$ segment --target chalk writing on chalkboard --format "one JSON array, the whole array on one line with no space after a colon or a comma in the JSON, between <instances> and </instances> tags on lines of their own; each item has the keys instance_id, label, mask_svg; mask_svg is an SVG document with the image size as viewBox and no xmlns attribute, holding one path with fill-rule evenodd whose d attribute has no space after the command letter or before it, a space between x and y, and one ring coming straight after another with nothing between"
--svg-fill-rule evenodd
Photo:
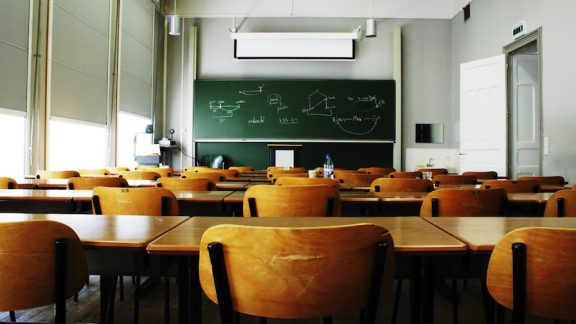
<instances>
[{"instance_id":1,"label":"chalk writing on chalkboard","mask_svg":"<svg viewBox=\"0 0 576 324\"><path fill-rule=\"evenodd\" d=\"M226 118L230 118L234 117L234 112L241 108L241 104L246 102L242 100L238 100L233 104L226 104L226 100L209 100L209 108L212 113L212 118L221 120L221 124Z\"/></svg>"},{"instance_id":2,"label":"chalk writing on chalkboard","mask_svg":"<svg viewBox=\"0 0 576 324\"><path fill-rule=\"evenodd\" d=\"M369 134L374 131L381 117L374 115L369 117L354 116L345 118L339 117L333 117L332 119L333 123L337 125L341 130L348 134L353 135L364 135Z\"/></svg>"},{"instance_id":3,"label":"chalk writing on chalkboard","mask_svg":"<svg viewBox=\"0 0 576 324\"><path fill-rule=\"evenodd\" d=\"M264 85L259 85L257 88L259 89L243 90L239 90L239 93L245 95L249 95L249 96L253 95L257 95L261 94L264 90Z\"/></svg>"},{"instance_id":4,"label":"chalk writing on chalkboard","mask_svg":"<svg viewBox=\"0 0 576 324\"><path fill-rule=\"evenodd\" d=\"M347 99L353 103L354 108L360 111L365 112L369 112L383 107L387 102L383 99L378 99L376 95L368 95L370 96L356 97L348 97Z\"/></svg>"},{"instance_id":5,"label":"chalk writing on chalkboard","mask_svg":"<svg viewBox=\"0 0 576 324\"><path fill-rule=\"evenodd\" d=\"M288 109L288 105L287 105L282 102L282 98L279 94L275 93L269 96L268 97L268 103L270 107L276 108L277 113L279 113L283 110L284 110Z\"/></svg>"},{"instance_id":6,"label":"chalk writing on chalkboard","mask_svg":"<svg viewBox=\"0 0 576 324\"><path fill-rule=\"evenodd\" d=\"M332 110L336 107L332 104L332 100L336 100L335 96L329 96L323 93L317 89L308 95L308 108L302 110L308 115L321 116L332 116Z\"/></svg>"}]
</instances>

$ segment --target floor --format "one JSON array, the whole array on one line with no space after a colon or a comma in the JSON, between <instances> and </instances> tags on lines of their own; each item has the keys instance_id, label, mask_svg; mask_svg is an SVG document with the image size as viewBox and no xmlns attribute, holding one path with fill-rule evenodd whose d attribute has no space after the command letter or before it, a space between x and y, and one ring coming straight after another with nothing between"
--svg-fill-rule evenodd
<instances>
[{"instance_id":1,"label":"floor","mask_svg":"<svg viewBox=\"0 0 576 324\"><path fill-rule=\"evenodd\" d=\"M97 276L91 276L89 285L80 292L78 302L68 300L68 323L98 323L100 318L99 303L99 281ZM485 323L480 291L480 286L478 280L468 280L467 289L462 291L460 295L461 300L459 314L461 324L481 324ZM141 299L140 323L163 323L163 285L158 283L146 290ZM115 323L132 323L132 285L129 277L125 277L126 300L120 302L117 295L115 307ZM53 320L53 307L49 306L16 312L18 322L49 322ZM452 323L452 306L437 292L435 299L435 323ZM392 307L392 291L387 297L381 300L377 323L390 323ZM217 307L205 298L203 304L203 323L220 323ZM402 294L399 315L397 323L408 323L408 287L405 283ZM177 309L175 280L171 280L171 307L170 318L172 323L177 323ZM320 319L300 321L284 320L268 320L270 324L279 323L322 323ZM343 318L335 318L333 323L358 323L357 315ZM529 318L527 324L552 323L552 320ZM256 318L245 316L241 318L241 323L259 323ZM0 321L9 322L9 312L1 312Z\"/></svg>"}]
</instances>

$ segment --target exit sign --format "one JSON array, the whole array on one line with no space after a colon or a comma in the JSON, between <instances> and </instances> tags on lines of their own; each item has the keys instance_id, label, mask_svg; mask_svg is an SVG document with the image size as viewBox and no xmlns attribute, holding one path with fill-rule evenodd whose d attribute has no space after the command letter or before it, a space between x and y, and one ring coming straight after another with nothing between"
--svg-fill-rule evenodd
<instances>
[{"instance_id":1,"label":"exit sign","mask_svg":"<svg viewBox=\"0 0 576 324\"><path fill-rule=\"evenodd\" d=\"M516 38L517 38L525 34L526 34L526 22L524 21L521 22L513 26L513 37Z\"/></svg>"}]
</instances>

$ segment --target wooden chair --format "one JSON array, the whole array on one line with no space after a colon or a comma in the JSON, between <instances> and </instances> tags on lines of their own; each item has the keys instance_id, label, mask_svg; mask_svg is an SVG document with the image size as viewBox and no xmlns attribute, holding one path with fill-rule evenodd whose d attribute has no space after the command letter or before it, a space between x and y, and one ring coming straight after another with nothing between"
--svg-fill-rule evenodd
<instances>
[{"instance_id":1,"label":"wooden chair","mask_svg":"<svg viewBox=\"0 0 576 324\"><path fill-rule=\"evenodd\" d=\"M68 179L74 177L80 177L80 174L76 171L69 170L61 171L50 171L42 170L37 172L36 177L38 179Z\"/></svg>"},{"instance_id":2,"label":"wooden chair","mask_svg":"<svg viewBox=\"0 0 576 324\"><path fill-rule=\"evenodd\" d=\"M210 168L207 166L187 166L185 167L184 168L184 172L198 172L199 169Z\"/></svg>"},{"instance_id":3,"label":"wooden chair","mask_svg":"<svg viewBox=\"0 0 576 324\"><path fill-rule=\"evenodd\" d=\"M211 301L219 305L222 323L234 323L235 312L263 317L300 319L352 314L364 312L364 323L374 323L380 292L389 290L394 274L394 254L393 241L389 232L383 228L372 224L356 224L344 226L293 228L261 227L230 225L217 225L206 230L201 240L199 263L199 275L202 289ZM254 242L258 242L258 248L254 249ZM344 276L341 269L346 269ZM251 269L251 274L245 269Z\"/></svg>"},{"instance_id":4,"label":"wooden chair","mask_svg":"<svg viewBox=\"0 0 576 324\"><path fill-rule=\"evenodd\" d=\"M227 169L207 168L201 168L199 169L198 169L197 173L217 173L222 174L224 175L226 179L231 178L238 178L239 176L239 171L237 170L231 169Z\"/></svg>"},{"instance_id":5,"label":"wooden chair","mask_svg":"<svg viewBox=\"0 0 576 324\"><path fill-rule=\"evenodd\" d=\"M156 172L152 171L120 171L120 176L128 180L152 180L154 181L160 178L160 174Z\"/></svg>"},{"instance_id":6,"label":"wooden chair","mask_svg":"<svg viewBox=\"0 0 576 324\"><path fill-rule=\"evenodd\" d=\"M546 217L576 217L576 190L570 189L566 189L555 192L548 200L545 208L544 215Z\"/></svg>"},{"instance_id":7,"label":"wooden chair","mask_svg":"<svg viewBox=\"0 0 576 324\"><path fill-rule=\"evenodd\" d=\"M121 171L129 171L131 170L127 167L107 167L109 168L105 168L108 170L109 174L115 175L119 175Z\"/></svg>"},{"instance_id":8,"label":"wooden chair","mask_svg":"<svg viewBox=\"0 0 576 324\"><path fill-rule=\"evenodd\" d=\"M476 176L472 175L455 175L437 174L439 175L434 175L432 181L435 186L450 185L473 185L477 184L477 180Z\"/></svg>"},{"instance_id":9,"label":"wooden chair","mask_svg":"<svg viewBox=\"0 0 576 324\"><path fill-rule=\"evenodd\" d=\"M273 184L277 182L277 180L284 177L301 178L309 178L309 174L307 173L277 173L275 172L271 174L273 175L273 176L271 180Z\"/></svg>"},{"instance_id":10,"label":"wooden chair","mask_svg":"<svg viewBox=\"0 0 576 324\"><path fill-rule=\"evenodd\" d=\"M411 172L409 171L395 171L397 172L392 172L388 174L388 177L391 178L410 178L414 179L418 178L422 178L422 172L416 171Z\"/></svg>"},{"instance_id":11,"label":"wooden chair","mask_svg":"<svg viewBox=\"0 0 576 324\"><path fill-rule=\"evenodd\" d=\"M173 191L183 190L202 191L209 191L216 190L216 186L213 180L206 178L168 178L162 177L157 180L156 185L157 187L161 187Z\"/></svg>"},{"instance_id":12,"label":"wooden chair","mask_svg":"<svg viewBox=\"0 0 576 324\"><path fill-rule=\"evenodd\" d=\"M178 201L172 192L168 189L152 187L134 188L123 188L97 187L93 189L93 210L94 214L111 215L139 215L162 216L179 215Z\"/></svg>"},{"instance_id":13,"label":"wooden chair","mask_svg":"<svg viewBox=\"0 0 576 324\"><path fill-rule=\"evenodd\" d=\"M17 181L12 178L8 177L0 177L0 189L14 189L18 188L18 184Z\"/></svg>"},{"instance_id":14,"label":"wooden chair","mask_svg":"<svg viewBox=\"0 0 576 324\"><path fill-rule=\"evenodd\" d=\"M506 189L508 193L531 193L538 192L540 187L539 183L533 180L516 181L512 180L488 180L481 184L481 189L487 189L502 188Z\"/></svg>"},{"instance_id":15,"label":"wooden chair","mask_svg":"<svg viewBox=\"0 0 576 324\"><path fill-rule=\"evenodd\" d=\"M341 205L339 193L337 189L333 187L324 185L304 186L287 186L255 185L248 188L245 193L243 203L243 213L244 217L273 217L296 216L339 216L341 211Z\"/></svg>"},{"instance_id":16,"label":"wooden chair","mask_svg":"<svg viewBox=\"0 0 576 324\"><path fill-rule=\"evenodd\" d=\"M364 172L368 174L375 174L383 176L387 175L392 172L396 172L397 171L393 168L373 167L368 167L366 168L360 168L357 170Z\"/></svg>"},{"instance_id":17,"label":"wooden chair","mask_svg":"<svg viewBox=\"0 0 576 324\"><path fill-rule=\"evenodd\" d=\"M354 187L370 187L371 183L382 176L378 174L371 174L353 173L345 172L343 173L335 173L335 178L341 186Z\"/></svg>"},{"instance_id":18,"label":"wooden chair","mask_svg":"<svg viewBox=\"0 0 576 324\"><path fill-rule=\"evenodd\" d=\"M153 168L146 168L145 171L152 171L157 173L162 177L172 177L174 172L172 168L162 168L157 167Z\"/></svg>"},{"instance_id":19,"label":"wooden chair","mask_svg":"<svg viewBox=\"0 0 576 324\"><path fill-rule=\"evenodd\" d=\"M94 188L99 186L104 187L128 187L128 183L126 179L118 177L102 177L90 178L80 177L78 178L70 178L67 184L67 188L71 190L91 190Z\"/></svg>"},{"instance_id":20,"label":"wooden chair","mask_svg":"<svg viewBox=\"0 0 576 324\"><path fill-rule=\"evenodd\" d=\"M244 172L248 172L255 171L255 168L250 166L232 166L228 169L236 170L241 173Z\"/></svg>"},{"instance_id":21,"label":"wooden chair","mask_svg":"<svg viewBox=\"0 0 576 324\"><path fill-rule=\"evenodd\" d=\"M87 265L83 247L76 233L66 225L51 221L29 221L25 222L9 222L0 224L0 232L10 234L0 236L0 281L2 285L0 296L0 311L26 309L55 304L54 323L66 323L66 300L82 289L88 277Z\"/></svg>"},{"instance_id":22,"label":"wooden chair","mask_svg":"<svg viewBox=\"0 0 576 324\"><path fill-rule=\"evenodd\" d=\"M416 171L421 172L431 172L432 174L432 176L440 175L444 175L448 174L448 170L445 168L421 168Z\"/></svg>"},{"instance_id":23,"label":"wooden chair","mask_svg":"<svg viewBox=\"0 0 576 324\"><path fill-rule=\"evenodd\" d=\"M301 174L306 173L307 175L307 170L304 168L297 167L299 168L282 169L284 168L278 169L272 169L267 171L267 178L271 180L276 176L279 174Z\"/></svg>"},{"instance_id":24,"label":"wooden chair","mask_svg":"<svg viewBox=\"0 0 576 324\"><path fill-rule=\"evenodd\" d=\"M192 178L190 179L197 178L209 179L215 182L219 182L224 181L226 180L226 176L222 173L218 172L205 172L201 173L192 171L185 171L182 175L181 177L184 178Z\"/></svg>"},{"instance_id":25,"label":"wooden chair","mask_svg":"<svg viewBox=\"0 0 576 324\"><path fill-rule=\"evenodd\" d=\"M432 181L427 179L420 179L398 178L380 178L373 181L370 186L370 191L373 192L431 192L434 188Z\"/></svg>"},{"instance_id":26,"label":"wooden chair","mask_svg":"<svg viewBox=\"0 0 576 324\"><path fill-rule=\"evenodd\" d=\"M150 169L155 169L161 167L157 164L153 164L155 165L137 165L134 170L143 171Z\"/></svg>"},{"instance_id":27,"label":"wooden chair","mask_svg":"<svg viewBox=\"0 0 576 324\"><path fill-rule=\"evenodd\" d=\"M476 176L478 180L494 180L498 178L498 176L497 172L493 171L466 171L468 172L463 172L462 175L472 175Z\"/></svg>"},{"instance_id":28,"label":"wooden chair","mask_svg":"<svg viewBox=\"0 0 576 324\"><path fill-rule=\"evenodd\" d=\"M100 215L138 215L161 216L175 216L179 215L179 207L178 202L172 191L164 188L151 187L135 188L123 188L97 187L93 190L92 204L93 206L93 213ZM135 278L133 322L137 324L139 320L140 282L140 277L138 274ZM169 309L169 298L165 295L165 309ZM120 288L122 300L123 285L121 283ZM124 282L120 276L120 283ZM170 284L166 279L166 285Z\"/></svg>"},{"instance_id":29,"label":"wooden chair","mask_svg":"<svg viewBox=\"0 0 576 324\"><path fill-rule=\"evenodd\" d=\"M425 197L421 207L420 216L426 217L435 216L490 216L505 215L505 211L507 202L507 194L505 189L500 188L498 189L471 189L467 190L457 189L439 189L430 193Z\"/></svg>"},{"instance_id":30,"label":"wooden chair","mask_svg":"<svg viewBox=\"0 0 576 324\"><path fill-rule=\"evenodd\" d=\"M564 186L566 183L564 177L560 176L525 176L517 178L520 181L529 180L533 180L538 182L541 186L544 185L551 185Z\"/></svg>"},{"instance_id":31,"label":"wooden chair","mask_svg":"<svg viewBox=\"0 0 576 324\"><path fill-rule=\"evenodd\" d=\"M297 186L306 185L326 185L331 186L335 188L340 188L339 183L335 179L323 178L315 178L301 177L285 176L285 177L278 178L274 185L286 186L290 186L299 185Z\"/></svg>"},{"instance_id":32,"label":"wooden chair","mask_svg":"<svg viewBox=\"0 0 576 324\"><path fill-rule=\"evenodd\" d=\"M101 168L99 169L79 169L78 172L79 173L81 177L90 176L103 176L111 174L109 173L111 172L107 169Z\"/></svg>"},{"instance_id":33,"label":"wooden chair","mask_svg":"<svg viewBox=\"0 0 576 324\"><path fill-rule=\"evenodd\" d=\"M573 277L576 272L576 249L576 229L542 228L522 228L513 231L504 236L496 245L491 255L487 272L486 282L489 293L497 303L513 311L512 323L524 323L526 315L563 320L576 320L576 282Z\"/></svg>"}]
</instances>

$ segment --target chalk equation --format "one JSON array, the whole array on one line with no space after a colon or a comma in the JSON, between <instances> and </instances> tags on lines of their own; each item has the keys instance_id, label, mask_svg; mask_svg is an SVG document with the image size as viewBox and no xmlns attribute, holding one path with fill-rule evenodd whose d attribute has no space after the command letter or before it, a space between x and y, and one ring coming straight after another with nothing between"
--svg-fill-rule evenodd
<instances>
[{"instance_id":1,"label":"chalk equation","mask_svg":"<svg viewBox=\"0 0 576 324\"><path fill-rule=\"evenodd\" d=\"M264 85L262 84L257 87L257 89L243 90L239 90L239 94L241 94L249 96L253 96L258 95L264 92Z\"/></svg>"},{"instance_id":2,"label":"chalk equation","mask_svg":"<svg viewBox=\"0 0 576 324\"><path fill-rule=\"evenodd\" d=\"M267 101L269 106L276 109L276 111L278 114L282 111L288 109L288 105L284 104L282 101L282 96L276 93L269 95Z\"/></svg>"},{"instance_id":3,"label":"chalk equation","mask_svg":"<svg viewBox=\"0 0 576 324\"><path fill-rule=\"evenodd\" d=\"M367 95L369 96L353 97L348 97L347 100L352 103L355 109L366 113L383 107L387 102L383 99L378 99L376 95Z\"/></svg>"},{"instance_id":4,"label":"chalk equation","mask_svg":"<svg viewBox=\"0 0 576 324\"><path fill-rule=\"evenodd\" d=\"M355 115L351 117L333 117L332 122L336 125L343 131L348 134L353 135L365 135L369 134L375 130L379 120L381 119L381 116L371 115L373 116L357 116Z\"/></svg>"},{"instance_id":5,"label":"chalk equation","mask_svg":"<svg viewBox=\"0 0 576 324\"><path fill-rule=\"evenodd\" d=\"M214 119L218 119L221 124L227 119L234 117L234 113L242 107L240 106L246 102L242 100L238 100L233 104L227 104L225 100L209 100L209 108L212 114L211 117Z\"/></svg>"}]
</instances>

